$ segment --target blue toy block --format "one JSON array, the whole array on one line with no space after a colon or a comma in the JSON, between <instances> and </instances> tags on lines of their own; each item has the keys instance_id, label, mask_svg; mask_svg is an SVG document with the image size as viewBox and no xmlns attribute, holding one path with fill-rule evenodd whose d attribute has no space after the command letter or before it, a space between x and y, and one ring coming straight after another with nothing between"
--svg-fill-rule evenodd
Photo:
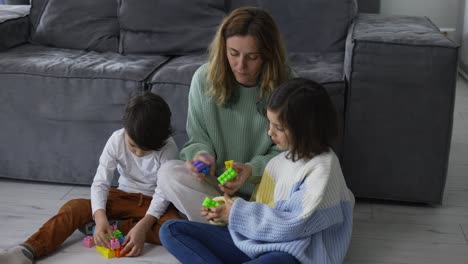
<instances>
[{"instance_id":1,"label":"blue toy block","mask_svg":"<svg viewBox=\"0 0 468 264\"><path fill-rule=\"evenodd\" d=\"M207 164L201 161L196 160L193 164L196 168L197 172L205 174L209 174L210 168L211 167Z\"/></svg>"}]
</instances>

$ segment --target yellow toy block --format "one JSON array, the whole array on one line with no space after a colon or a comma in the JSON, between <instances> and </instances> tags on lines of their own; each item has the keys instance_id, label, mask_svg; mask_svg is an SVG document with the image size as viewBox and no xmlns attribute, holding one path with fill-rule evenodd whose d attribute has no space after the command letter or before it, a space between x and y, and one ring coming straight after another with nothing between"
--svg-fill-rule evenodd
<instances>
[{"instance_id":1,"label":"yellow toy block","mask_svg":"<svg viewBox=\"0 0 468 264\"><path fill-rule=\"evenodd\" d=\"M227 170L232 167L232 165L234 162L234 160L229 160L224 162L225 164L225 166L226 170Z\"/></svg>"},{"instance_id":2,"label":"yellow toy block","mask_svg":"<svg viewBox=\"0 0 468 264\"><path fill-rule=\"evenodd\" d=\"M114 250L110 249L105 247L99 246L96 245L96 251L98 252L106 258L108 259L111 258L115 257L115 253Z\"/></svg>"}]
</instances>

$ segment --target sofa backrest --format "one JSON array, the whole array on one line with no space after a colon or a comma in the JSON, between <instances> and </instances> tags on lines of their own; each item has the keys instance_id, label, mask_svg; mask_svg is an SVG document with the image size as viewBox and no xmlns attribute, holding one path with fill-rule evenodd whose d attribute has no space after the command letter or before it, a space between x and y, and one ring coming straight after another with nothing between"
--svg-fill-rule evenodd
<instances>
[{"instance_id":1,"label":"sofa backrest","mask_svg":"<svg viewBox=\"0 0 468 264\"><path fill-rule=\"evenodd\" d=\"M32 26L32 42L66 48L72 48L102 51L117 51L117 41L121 53L147 53L163 55L180 55L203 52L207 49L222 18L229 12L240 6L255 6L266 9L271 13L278 25L289 52L324 52L343 51L348 28L357 12L356 0L189 0L79 0L32 0L31 20ZM61 22L61 26L56 22Z\"/></svg>"},{"instance_id":2,"label":"sofa backrest","mask_svg":"<svg viewBox=\"0 0 468 264\"><path fill-rule=\"evenodd\" d=\"M32 27L31 36L31 41L39 44L63 48L102 51L118 51L119 24L117 17L117 0L32 0L31 20Z\"/></svg>"},{"instance_id":3,"label":"sofa backrest","mask_svg":"<svg viewBox=\"0 0 468 264\"><path fill-rule=\"evenodd\" d=\"M120 25L120 49L121 53L150 53L164 55L182 55L205 52L215 34L217 28L220 22L226 13L225 2L221 0L119 0L119 7L118 14Z\"/></svg>"},{"instance_id":4,"label":"sofa backrest","mask_svg":"<svg viewBox=\"0 0 468 264\"><path fill-rule=\"evenodd\" d=\"M34 30L38 22L38 20L40 17L42 10L42 9L47 1L48 0L31 0L30 18L31 28L32 29L31 32Z\"/></svg>"},{"instance_id":5,"label":"sofa backrest","mask_svg":"<svg viewBox=\"0 0 468 264\"><path fill-rule=\"evenodd\" d=\"M288 52L324 52L343 51L345 46L345 42L348 29L357 12L357 5L356 0L231 0L228 6L229 12L241 6L256 6L268 10L277 23L287 48Z\"/></svg>"}]
</instances>

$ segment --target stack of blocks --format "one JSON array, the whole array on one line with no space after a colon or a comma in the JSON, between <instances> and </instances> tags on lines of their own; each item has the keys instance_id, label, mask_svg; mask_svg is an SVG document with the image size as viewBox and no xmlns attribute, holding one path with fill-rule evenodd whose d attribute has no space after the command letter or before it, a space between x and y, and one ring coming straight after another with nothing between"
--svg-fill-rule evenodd
<instances>
[{"instance_id":1,"label":"stack of blocks","mask_svg":"<svg viewBox=\"0 0 468 264\"><path fill-rule=\"evenodd\" d=\"M201 161L196 160L193 164L196 168L197 172L205 174L209 174L210 169L209 165Z\"/></svg>"},{"instance_id":2,"label":"stack of blocks","mask_svg":"<svg viewBox=\"0 0 468 264\"><path fill-rule=\"evenodd\" d=\"M232 160L227 160L229 161L225 161L225 163L226 171L217 178L219 182L223 185L228 181L233 180L236 176L237 178L237 172L232 168L232 164L235 162ZM214 200L209 197L205 197L204 202L203 200L202 206L207 208L210 209L210 208L220 206L218 202Z\"/></svg>"},{"instance_id":3,"label":"stack of blocks","mask_svg":"<svg viewBox=\"0 0 468 264\"><path fill-rule=\"evenodd\" d=\"M125 237L120 230L117 229L116 226L113 226L113 230L114 228L113 234L114 238L110 238L109 234L106 239L110 240L110 248L105 247L96 245L96 251L98 252L106 258L120 257L124 257L121 253L122 248L124 247L120 245L124 243ZM88 236L84 238L83 243L84 246L90 248L95 245L94 240L92 236ZM93 234L94 232L94 227L93 229Z\"/></svg>"}]
</instances>

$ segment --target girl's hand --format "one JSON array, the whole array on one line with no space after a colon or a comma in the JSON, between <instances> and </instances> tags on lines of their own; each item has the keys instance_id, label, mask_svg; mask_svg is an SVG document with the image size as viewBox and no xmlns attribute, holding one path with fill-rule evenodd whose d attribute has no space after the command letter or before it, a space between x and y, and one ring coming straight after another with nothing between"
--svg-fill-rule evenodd
<instances>
[{"instance_id":1,"label":"girl's hand","mask_svg":"<svg viewBox=\"0 0 468 264\"><path fill-rule=\"evenodd\" d=\"M213 221L217 222L226 223L226 225L229 221L229 217L231 208L232 207L233 201L227 193L224 193L224 197L225 203L220 205L221 206L213 207L209 210L205 208L203 208L201 214L204 215L205 213L205 219L208 221Z\"/></svg>"},{"instance_id":2,"label":"girl's hand","mask_svg":"<svg viewBox=\"0 0 468 264\"><path fill-rule=\"evenodd\" d=\"M185 162L185 166L192 176L196 177L199 181L201 181L205 180L206 176L206 175L202 173L198 173L195 166L192 164L196 161L200 161L210 166L210 176L214 176L215 170L215 164L214 159L210 154L206 153L200 153L196 155L195 156L192 160L188 160Z\"/></svg>"},{"instance_id":3,"label":"girl's hand","mask_svg":"<svg viewBox=\"0 0 468 264\"><path fill-rule=\"evenodd\" d=\"M227 181L224 185L218 184L219 188L225 193L226 193L230 195L234 194L244 183L252 174L252 168L250 165L242 163L235 162L232 166L232 168L239 174L233 180L229 181Z\"/></svg>"},{"instance_id":4,"label":"girl's hand","mask_svg":"<svg viewBox=\"0 0 468 264\"><path fill-rule=\"evenodd\" d=\"M124 248L121 252L122 255L130 257L134 257L139 256L143 252L145 239L146 237L146 231L142 227L137 224L130 230L124 240L123 244Z\"/></svg>"},{"instance_id":5,"label":"girl's hand","mask_svg":"<svg viewBox=\"0 0 468 264\"><path fill-rule=\"evenodd\" d=\"M96 245L103 246L109 248L110 248L110 243L108 239L107 240L107 235L112 238L113 238L113 230L107 219L106 215L104 210L101 209L95 212L95 220L96 224L93 237L94 237L94 241Z\"/></svg>"}]
</instances>

